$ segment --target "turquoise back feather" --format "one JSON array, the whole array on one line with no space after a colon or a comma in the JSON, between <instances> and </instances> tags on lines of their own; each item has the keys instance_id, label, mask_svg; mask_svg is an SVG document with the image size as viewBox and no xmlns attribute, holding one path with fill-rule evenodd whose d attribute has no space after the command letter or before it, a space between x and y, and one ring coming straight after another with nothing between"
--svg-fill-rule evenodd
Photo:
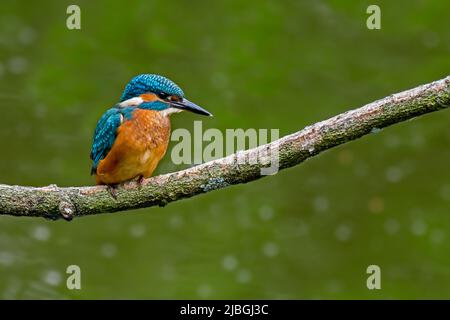
<instances>
[{"instance_id":1,"label":"turquoise back feather","mask_svg":"<svg viewBox=\"0 0 450 320\"><path fill-rule=\"evenodd\" d=\"M91 170L91 174L95 173L97 169L99 161L105 158L115 141L117 134L117 130L121 124L123 118L127 119L131 119L135 107L130 107L122 108L118 106L111 108L104 113L98 122L95 130L90 157L93 162Z\"/></svg>"}]
</instances>

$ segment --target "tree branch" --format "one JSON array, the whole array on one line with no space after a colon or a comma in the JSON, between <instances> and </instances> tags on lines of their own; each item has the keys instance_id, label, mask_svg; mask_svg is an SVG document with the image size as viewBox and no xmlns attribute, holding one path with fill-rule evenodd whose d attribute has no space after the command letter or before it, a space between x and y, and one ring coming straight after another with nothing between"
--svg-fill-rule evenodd
<instances>
[{"instance_id":1,"label":"tree branch","mask_svg":"<svg viewBox=\"0 0 450 320\"><path fill-rule=\"evenodd\" d=\"M170 202L233 185L252 181L262 177L260 168L265 167L270 155L278 153L280 170L300 164L307 159L333 147L358 138L385 127L432 112L450 107L450 75L446 78L399 93L390 96L307 127L302 130L265 145L235 154L181 171L162 175L146 179L141 188L134 182L127 183L119 188L117 200L113 199L104 186L78 187L59 187L52 185L45 187L32 187L0 185L0 215L39 217L54 219L62 217L68 220L75 217L149 207L157 205L164 206ZM245 164L237 161L244 158L248 160Z\"/></svg>"}]
</instances>

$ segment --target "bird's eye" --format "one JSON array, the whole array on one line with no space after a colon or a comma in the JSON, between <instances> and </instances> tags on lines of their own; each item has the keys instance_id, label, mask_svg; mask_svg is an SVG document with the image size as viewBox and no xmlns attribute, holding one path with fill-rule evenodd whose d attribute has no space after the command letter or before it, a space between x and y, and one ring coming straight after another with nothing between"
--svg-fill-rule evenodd
<instances>
[{"instance_id":1,"label":"bird's eye","mask_svg":"<svg viewBox=\"0 0 450 320\"><path fill-rule=\"evenodd\" d=\"M166 93L161 92L161 93L158 94L158 97L163 100L165 100L170 96Z\"/></svg>"}]
</instances>

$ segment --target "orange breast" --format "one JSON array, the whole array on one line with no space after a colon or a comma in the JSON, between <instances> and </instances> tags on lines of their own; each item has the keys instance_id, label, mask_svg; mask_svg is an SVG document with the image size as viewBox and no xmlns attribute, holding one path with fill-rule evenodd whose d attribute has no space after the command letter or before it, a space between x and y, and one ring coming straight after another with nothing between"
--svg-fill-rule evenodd
<instances>
[{"instance_id":1,"label":"orange breast","mask_svg":"<svg viewBox=\"0 0 450 320\"><path fill-rule=\"evenodd\" d=\"M115 184L130 180L140 176L147 177L151 175L166 152L170 137L170 122L168 118L161 115L158 111L138 109L133 113L133 118L130 120L125 120L118 130L116 139L109 153L104 159L100 161L97 171L97 184Z\"/></svg>"}]
</instances>

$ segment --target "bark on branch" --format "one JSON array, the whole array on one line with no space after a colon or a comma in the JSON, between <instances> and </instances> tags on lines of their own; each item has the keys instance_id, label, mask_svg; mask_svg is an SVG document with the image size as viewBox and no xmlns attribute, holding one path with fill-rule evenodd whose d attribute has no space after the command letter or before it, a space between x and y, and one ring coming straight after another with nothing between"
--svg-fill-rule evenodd
<instances>
[{"instance_id":1,"label":"bark on branch","mask_svg":"<svg viewBox=\"0 0 450 320\"><path fill-rule=\"evenodd\" d=\"M163 206L170 202L233 185L252 181L262 177L260 168L268 166L262 161L253 161L269 150L269 155L278 152L280 170L300 164L307 159L333 147L358 138L385 127L428 113L450 107L450 75L446 78L399 93L390 96L307 127L293 134L284 137L271 143L199 165L186 170L162 175L145 180L141 188L134 182L127 183L119 188L116 200L112 198L104 186L75 187L58 187L54 185L43 187L33 187L0 185L0 215L39 217L53 219L64 218L68 220L75 217L155 206ZM247 163L237 163L243 157L247 158Z\"/></svg>"}]
</instances>

